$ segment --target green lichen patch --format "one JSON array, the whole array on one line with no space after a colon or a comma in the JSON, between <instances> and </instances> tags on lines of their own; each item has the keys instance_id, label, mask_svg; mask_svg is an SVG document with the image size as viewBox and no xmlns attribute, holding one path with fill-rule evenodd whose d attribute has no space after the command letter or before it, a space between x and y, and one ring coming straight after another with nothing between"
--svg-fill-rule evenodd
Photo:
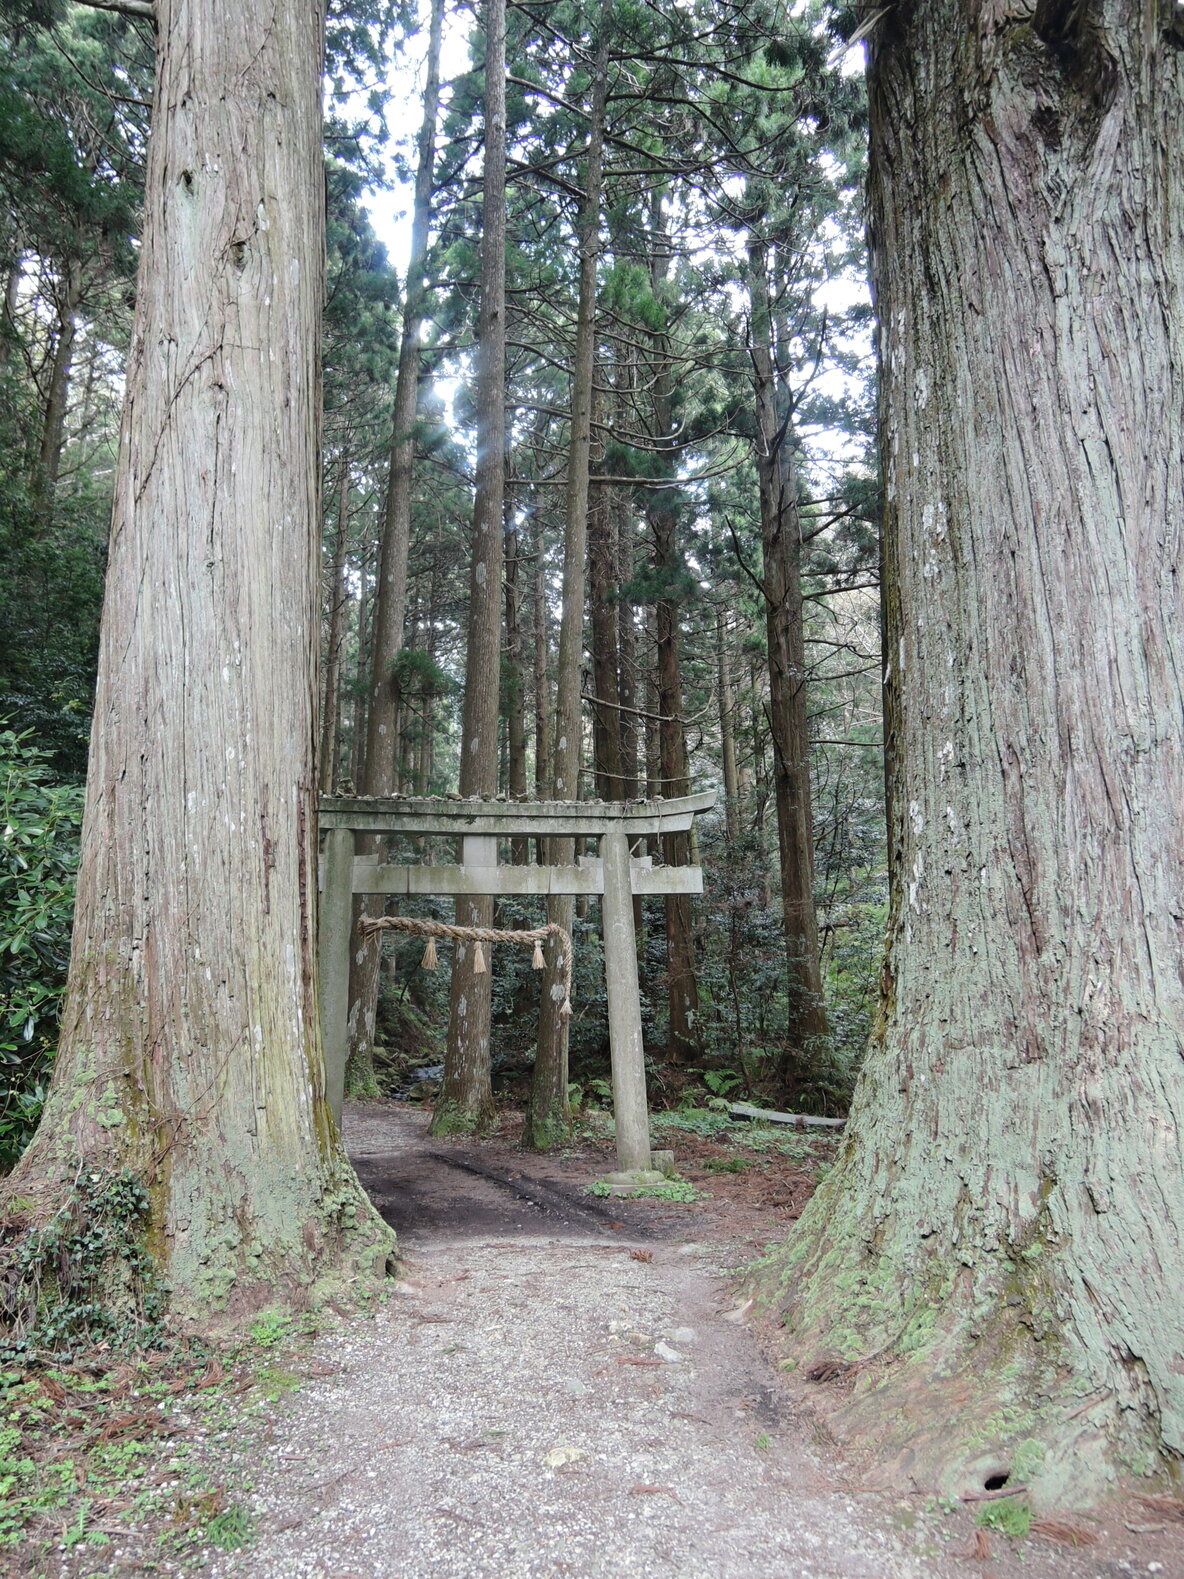
<instances>
[{"instance_id":1,"label":"green lichen patch","mask_svg":"<svg viewBox=\"0 0 1184 1579\"><path fill-rule=\"evenodd\" d=\"M437 1138L459 1135L482 1135L488 1133L496 1118L492 1109L469 1110L454 1102L441 1100L436 1103L429 1131L430 1135Z\"/></svg>"}]
</instances>

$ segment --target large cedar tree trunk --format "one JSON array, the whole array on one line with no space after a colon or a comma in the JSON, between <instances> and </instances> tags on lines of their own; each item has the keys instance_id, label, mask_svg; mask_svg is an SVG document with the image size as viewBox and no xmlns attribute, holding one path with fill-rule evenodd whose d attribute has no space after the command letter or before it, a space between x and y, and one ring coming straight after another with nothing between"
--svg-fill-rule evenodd
<instances>
[{"instance_id":1,"label":"large cedar tree trunk","mask_svg":"<svg viewBox=\"0 0 1184 1579\"><path fill-rule=\"evenodd\" d=\"M883 1020L869 1053L841 1156L775 1269L788 1284L789 1341L802 1359L876 1357L837 1404L836 1424L878 1441L898 1480L962 1492L1009 1471L1040 1502L1089 1502L1114 1474L1147 1474L1184 1454L1184 1149L1184 905L1184 616L1178 567L1184 511L1184 36L1178 7L1105 3L1003 7L938 1L893 7L872 37L873 258L881 341L894 876Z\"/></svg>"},{"instance_id":2,"label":"large cedar tree trunk","mask_svg":"<svg viewBox=\"0 0 1184 1579\"><path fill-rule=\"evenodd\" d=\"M120 445L68 993L52 1090L39 1131L11 1181L16 1194L43 1203L60 1199L80 1167L131 1171L150 1194L149 1246L166 1277L177 1317L311 1298L319 1279L363 1266L380 1272L392 1240L367 1203L340 1148L325 1099L316 989L317 824L314 749L319 632L319 332L323 246L319 7L239 0L229 27L214 0L159 0L157 68L137 302Z\"/></svg>"}]
</instances>

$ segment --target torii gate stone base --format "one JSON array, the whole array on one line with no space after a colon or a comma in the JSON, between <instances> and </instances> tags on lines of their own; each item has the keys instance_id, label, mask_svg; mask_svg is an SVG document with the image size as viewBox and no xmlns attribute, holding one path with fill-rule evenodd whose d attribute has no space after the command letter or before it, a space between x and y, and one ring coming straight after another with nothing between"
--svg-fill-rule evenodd
<instances>
[{"instance_id":1,"label":"torii gate stone base","mask_svg":"<svg viewBox=\"0 0 1184 1579\"><path fill-rule=\"evenodd\" d=\"M601 898L618 1167L624 1175L650 1171L652 1165L633 909L633 896L702 893L702 871L697 866L655 867L649 858L631 857L631 846L638 837L689 831L696 815L715 806L714 790L694 796L648 802L514 802L472 799L321 798L319 824L324 834L319 931L320 997L328 1099L340 1126L347 1052L348 985L353 895L597 895ZM354 855L357 833L453 837L461 839L461 864L445 866L402 865ZM498 862L498 840L511 837L599 839L599 858L583 857L577 866L503 865Z\"/></svg>"}]
</instances>

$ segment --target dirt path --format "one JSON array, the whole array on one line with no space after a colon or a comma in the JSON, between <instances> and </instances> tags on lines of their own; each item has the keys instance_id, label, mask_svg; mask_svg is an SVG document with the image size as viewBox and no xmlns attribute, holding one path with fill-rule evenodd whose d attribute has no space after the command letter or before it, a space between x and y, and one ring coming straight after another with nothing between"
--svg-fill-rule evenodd
<instances>
[{"instance_id":1,"label":"dirt path","mask_svg":"<svg viewBox=\"0 0 1184 1579\"><path fill-rule=\"evenodd\" d=\"M988 1562L969 1558L967 1523L934 1520L903 1531L915 1512L842 1484L842 1471L819 1452L743 1323L727 1319L732 1302L710 1246L686 1244L688 1217L583 1199L558 1163L520 1160L510 1152L428 1142L424 1114L387 1108L355 1109L346 1122L351 1155L381 1210L398 1227L407 1260L401 1290L371 1322L354 1322L316 1344L318 1377L276 1407L265 1466L252 1465L259 1539L239 1555L216 1555L208 1570L227 1579L548 1579L565 1574L577 1579L900 1579L1023 1574L1039 1579L1093 1579L1148 1571L1146 1561L1102 1560L1028 1544L1022 1564L996 1548Z\"/></svg>"}]
</instances>

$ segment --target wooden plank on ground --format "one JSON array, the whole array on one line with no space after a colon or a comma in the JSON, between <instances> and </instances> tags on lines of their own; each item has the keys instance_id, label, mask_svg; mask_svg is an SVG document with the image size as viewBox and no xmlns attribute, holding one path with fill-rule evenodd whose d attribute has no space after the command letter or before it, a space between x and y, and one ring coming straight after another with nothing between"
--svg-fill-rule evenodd
<instances>
[{"instance_id":1,"label":"wooden plank on ground","mask_svg":"<svg viewBox=\"0 0 1184 1579\"><path fill-rule=\"evenodd\" d=\"M735 1120L753 1121L798 1127L821 1127L835 1129L844 1128L845 1119L796 1114L759 1108L748 1104L736 1103L729 1105L729 1116Z\"/></svg>"}]
</instances>

